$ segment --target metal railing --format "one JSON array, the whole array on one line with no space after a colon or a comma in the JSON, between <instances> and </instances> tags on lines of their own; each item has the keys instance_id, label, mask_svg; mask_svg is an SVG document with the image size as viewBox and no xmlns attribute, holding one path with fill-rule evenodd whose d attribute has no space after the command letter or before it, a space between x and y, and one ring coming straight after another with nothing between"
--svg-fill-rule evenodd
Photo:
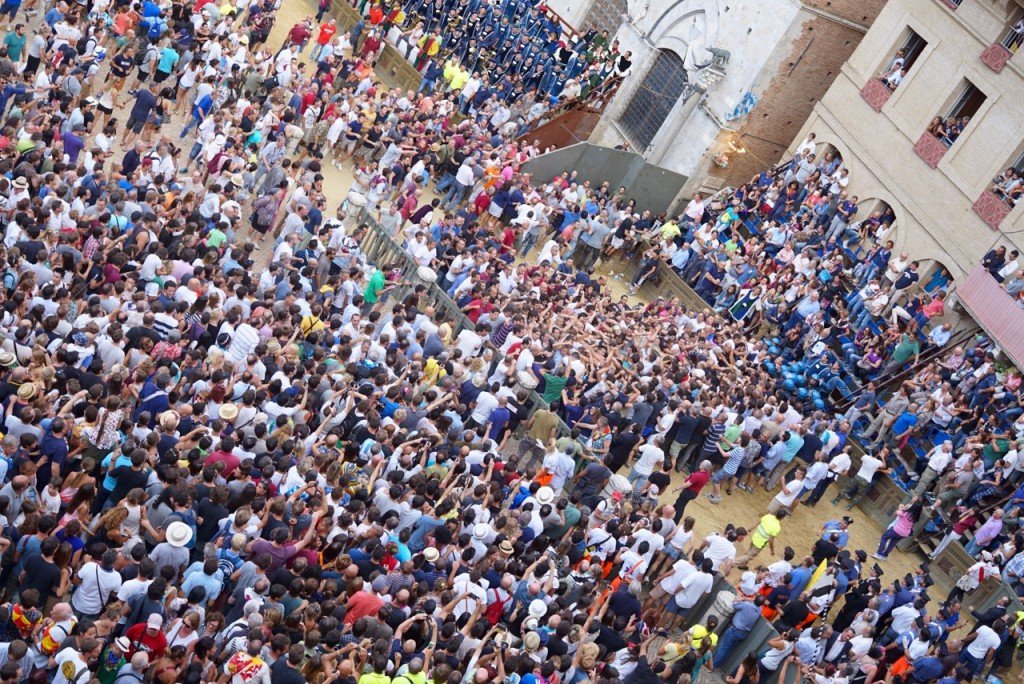
<instances>
[{"instance_id":1,"label":"metal railing","mask_svg":"<svg viewBox=\"0 0 1024 684\"><path fill-rule=\"evenodd\" d=\"M374 218L364 211L360 220L367 228L360 242L360 249L370 263L376 266L382 266L390 264L401 264L403 282L396 293L399 302L416 287L417 282L427 285L426 298L436 310L442 311L445 318L452 326L452 335L457 336L463 329L475 327L473 323L441 286L438 282L427 283L417 277L418 267L398 242L380 226ZM529 389L526 404L531 415L540 408L548 409L549 405L536 390ZM556 426L558 437L565 437L571 434L569 426L559 417Z\"/></svg>"}]
</instances>

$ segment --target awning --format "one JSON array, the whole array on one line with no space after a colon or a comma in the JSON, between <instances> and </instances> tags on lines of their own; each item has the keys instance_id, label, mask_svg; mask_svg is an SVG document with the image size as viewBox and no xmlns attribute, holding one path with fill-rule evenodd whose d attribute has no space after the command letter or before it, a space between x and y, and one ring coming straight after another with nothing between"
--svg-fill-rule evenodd
<instances>
[{"instance_id":1,"label":"awning","mask_svg":"<svg viewBox=\"0 0 1024 684\"><path fill-rule=\"evenodd\" d=\"M959 284L955 293L960 302L984 331L1010 358L1019 367L1024 368L1024 311L980 263L963 282Z\"/></svg>"}]
</instances>

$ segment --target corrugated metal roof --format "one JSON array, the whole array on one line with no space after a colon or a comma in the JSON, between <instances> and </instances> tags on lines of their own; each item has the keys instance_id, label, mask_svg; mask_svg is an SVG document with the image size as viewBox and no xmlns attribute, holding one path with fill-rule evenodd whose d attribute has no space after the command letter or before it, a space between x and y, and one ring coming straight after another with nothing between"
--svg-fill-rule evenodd
<instances>
[{"instance_id":1,"label":"corrugated metal roof","mask_svg":"<svg viewBox=\"0 0 1024 684\"><path fill-rule=\"evenodd\" d=\"M1006 353L1018 367L1024 367L1024 311L980 263L963 282L959 284L955 293L960 301L979 325Z\"/></svg>"}]
</instances>

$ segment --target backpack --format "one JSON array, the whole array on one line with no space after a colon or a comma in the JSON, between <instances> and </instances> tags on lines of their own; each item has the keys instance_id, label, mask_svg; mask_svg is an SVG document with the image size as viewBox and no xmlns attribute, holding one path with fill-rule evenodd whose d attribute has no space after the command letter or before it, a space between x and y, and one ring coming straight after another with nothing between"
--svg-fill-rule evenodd
<instances>
[{"instance_id":1,"label":"backpack","mask_svg":"<svg viewBox=\"0 0 1024 684\"><path fill-rule=\"evenodd\" d=\"M508 596L505 600L500 599L499 588L495 588L495 594L498 599L494 602L489 604L486 609L485 616L491 627L496 626L501 620L503 616L506 604L512 599L512 594L508 591Z\"/></svg>"}]
</instances>

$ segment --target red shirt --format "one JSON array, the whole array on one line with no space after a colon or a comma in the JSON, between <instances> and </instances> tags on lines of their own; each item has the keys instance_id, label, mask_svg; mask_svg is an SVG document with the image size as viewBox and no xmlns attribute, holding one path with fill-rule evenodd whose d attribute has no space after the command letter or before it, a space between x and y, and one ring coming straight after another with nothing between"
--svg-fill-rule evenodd
<instances>
[{"instance_id":1,"label":"red shirt","mask_svg":"<svg viewBox=\"0 0 1024 684\"><path fill-rule=\"evenodd\" d=\"M225 479L229 478L240 463L240 459L232 453L220 450L210 454L204 465L207 464L215 464L222 461L225 465L225 469L222 473Z\"/></svg>"},{"instance_id":2,"label":"red shirt","mask_svg":"<svg viewBox=\"0 0 1024 684\"><path fill-rule=\"evenodd\" d=\"M318 44L323 45L327 44L335 34L337 30L336 26L332 26L329 22L325 22L320 25L319 32L317 39Z\"/></svg>"},{"instance_id":3,"label":"red shirt","mask_svg":"<svg viewBox=\"0 0 1024 684\"><path fill-rule=\"evenodd\" d=\"M707 471L700 470L692 472L688 479L691 484L687 489L695 495L699 495L703 487L707 484L710 479L710 475Z\"/></svg>"},{"instance_id":4,"label":"red shirt","mask_svg":"<svg viewBox=\"0 0 1024 684\"><path fill-rule=\"evenodd\" d=\"M147 622L142 622L128 628L125 633L131 644L129 651L124 656L129 661L135 653L140 651L148 653L151 662L163 656L167 648L168 643L165 634L159 629L155 635L147 633Z\"/></svg>"},{"instance_id":5,"label":"red shirt","mask_svg":"<svg viewBox=\"0 0 1024 684\"><path fill-rule=\"evenodd\" d=\"M490 196L485 191L478 194L473 203L475 214L481 215L486 212L492 201Z\"/></svg>"},{"instance_id":6,"label":"red shirt","mask_svg":"<svg viewBox=\"0 0 1024 684\"><path fill-rule=\"evenodd\" d=\"M353 624L357 619L368 615L376 617L379 610L383 605L383 601L371 593L364 591L359 591L352 595L346 603L347 611L344 619L344 623L349 625Z\"/></svg>"},{"instance_id":7,"label":"red shirt","mask_svg":"<svg viewBox=\"0 0 1024 684\"><path fill-rule=\"evenodd\" d=\"M300 44L308 39L310 35L310 30L302 23L297 24L290 30L289 35L291 41L296 44Z\"/></svg>"}]
</instances>

